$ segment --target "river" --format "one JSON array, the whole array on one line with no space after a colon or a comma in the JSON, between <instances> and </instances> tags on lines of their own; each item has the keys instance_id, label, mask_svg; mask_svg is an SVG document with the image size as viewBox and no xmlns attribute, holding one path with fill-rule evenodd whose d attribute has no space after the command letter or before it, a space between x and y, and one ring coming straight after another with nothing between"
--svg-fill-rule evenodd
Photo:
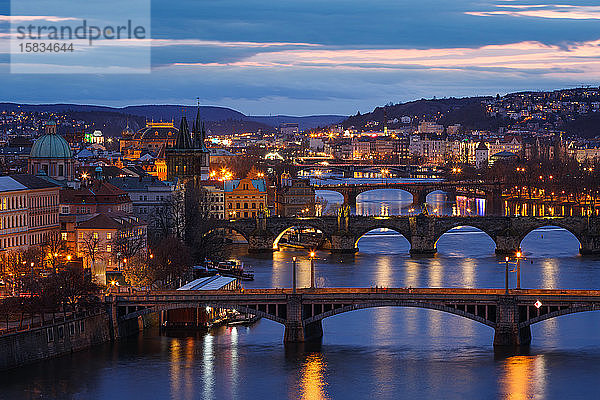
<instances>
[{"instance_id":1,"label":"river","mask_svg":"<svg viewBox=\"0 0 600 400\"><path fill-rule=\"evenodd\" d=\"M388 307L353 311L323 320L324 337L321 344L290 347L282 345L283 326L264 319L251 327L220 328L208 334L191 334L180 337L162 335L151 329L136 337L3 373L0 385L0 399L338 399L584 399L597 398L600 387L600 312L567 315L532 325L532 344L526 352L518 355L495 352L492 345L493 329L474 321L433 310ZM494 253L494 244L487 234L465 226L440 237L437 256L428 258L410 258L408 241L394 231L370 232L358 242L360 251L355 255L333 255L325 251L317 253L316 270L318 286L370 287L375 285L391 287L503 287L504 266ZM596 259L578 256L578 240L565 230L548 227L533 232L524 239L522 246L526 259L522 265L522 287L527 288L600 288L600 262ZM249 256L242 245L236 253L255 270L255 282L244 283L245 287L289 287L291 283L291 258L296 255L299 260L299 286L308 286L310 265L306 251L286 250L263 256ZM357 213L367 214L382 208L383 203L393 211L405 208L407 199L396 191L367 192L358 198ZM434 207L452 207L434 193L429 200Z\"/></svg>"}]
</instances>

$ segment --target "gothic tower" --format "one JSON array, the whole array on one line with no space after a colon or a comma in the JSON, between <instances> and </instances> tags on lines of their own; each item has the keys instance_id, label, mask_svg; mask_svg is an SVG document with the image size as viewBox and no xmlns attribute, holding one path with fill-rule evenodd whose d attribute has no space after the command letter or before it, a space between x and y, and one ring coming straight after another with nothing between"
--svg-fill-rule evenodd
<instances>
[{"instance_id":1,"label":"gothic tower","mask_svg":"<svg viewBox=\"0 0 600 400\"><path fill-rule=\"evenodd\" d=\"M183 184L192 182L198 187L201 181L209 179L209 152L204 143L205 137L204 125L201 120L198 106L196 119L193 125L193 129L191 134L185 115L182 117L179 131L174 146L166 149L167 173L167 180L171 181L177 178Z\"/></svg>"}]
</instances>

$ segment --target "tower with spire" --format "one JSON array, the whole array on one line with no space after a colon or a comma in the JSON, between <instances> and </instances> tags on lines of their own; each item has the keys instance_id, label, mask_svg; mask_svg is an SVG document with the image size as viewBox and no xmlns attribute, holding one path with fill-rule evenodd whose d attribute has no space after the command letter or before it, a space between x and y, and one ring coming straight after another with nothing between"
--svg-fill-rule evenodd
<instances>
[{"instance_id":1,"label":"tower with spire","mask_svg":"<svg viewBox=\"0 0 600 400\"><path fill-rule=\"evenodd\" d=\"M209 176L209 165L210 161L209 152L205 145L205 131L204 124L200 116L200 109L198 103L196 117L191 132L185 115L182 116L179 130L174 147L166 148L167 180L172 180L177 179L183 184L192 182L199 187L201 181L207 180Z\"/></svg>"}]
</instances>

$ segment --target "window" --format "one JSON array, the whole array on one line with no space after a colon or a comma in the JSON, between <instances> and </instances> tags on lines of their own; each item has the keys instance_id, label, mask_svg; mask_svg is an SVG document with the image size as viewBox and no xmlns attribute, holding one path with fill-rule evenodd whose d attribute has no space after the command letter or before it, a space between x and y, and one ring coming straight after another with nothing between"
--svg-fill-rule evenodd
<instances>
[{"instance_id":1,"label":"window","mask_svg":"<svg viewBox=\"0 0 600 400\"><path fill-rule=\"evenodd\" d=\"M65 240L65 242L68 238L68 236L67 232L61 232L61 236L62 240Z\"/></svg>"},{"instance_id":2,"label":"window","mask_svg":"<svg viewBox=\"0 0 600 400\"><path fill-rule=\"evenodd\" d=\"M84 239L84 232L80 231L82 232L79 232L79 239Z\"/></svg>"},{"instance_id":3,"label":"window","mask_svg":"<svg viewBox=\"0 0 600 400\"><path fill-rule=\"evenodd\" d=\"M69 326L69 333L72 337L75 333L75 325L74 323L70 323Z\"/></svg>"},{"instance_id":4,"label":"window","mask_svg":"<svg viewBox=\"0 0 600 400\"><path fill-rule=\"evenodd\" d=\"M112 246L109 244L107 244L106 247L106 251L108 252L112 252Z\"/></svg>"},{"instance_id":5,"label":"window","mask_svg":"<svg viewBox=\"0 0 600 400\"><path fill-rule=\"evenodd\" d=\"M58 337L59 339L63 339L64 337L64 325L63 327L62 325L58 327Z\"/></svg>"},{"instance_id":6,"label":"window","mask_svg":"<svg viewBox=\"0 0 600 400\"><path fill-rule=\"evenodd\" d=\"M111 232L107 232L106 237L107 240L111 240L112 238L112 234Z\"/></svg>"},{"instance_id":7,"label":"window","mask_svg":"<svg viewBox=\"0 0 600 400\"><path fill-rule=\"evenodd\" d=\"M48 328L47 331L47 339L48 343L54 341L54 333L53 328Z\"/></svg>"},{"instance_id":8,"label":"window","mask_svg":"<svg viewBox=\"0 0 600 400\"><path fill-rule=\"evenodd\" d=\"M68 214L69 212L69 207L67 206L63 206L62 209L61 213L62 212L64 214Z\"/></svg>"},{"instance_id":9,"label":"window","mask_svg":"<svg viewBox=\"0 0 600 400\"><path fill-rule=\"evenodd\" d=\"M99 236L97 232L93 232L93 237L94 239L98 239Z\"/></svg>"},{"instance_id":10,"label":"window","mask_svg":"<svg viewBox=\"0 0 600 400\"><path fill-rule=\"evenodd\" d=\"M85 328L84 330L85 326L85 322L86 321L82 320L80 322L80 331L81 333L84 332Z\"/></svg>"}]
</instances>

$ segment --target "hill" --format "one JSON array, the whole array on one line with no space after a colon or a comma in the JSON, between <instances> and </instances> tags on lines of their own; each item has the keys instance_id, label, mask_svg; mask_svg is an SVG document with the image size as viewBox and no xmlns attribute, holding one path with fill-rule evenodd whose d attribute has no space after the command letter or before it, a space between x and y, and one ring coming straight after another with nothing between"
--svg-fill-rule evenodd
<instances>
[{"instance_id":1,"label":"hill","mask_svg":"<svg viewBox=\"0 0 600 400\"><path fill-rule=\"evenodd\" d=\"M0 103L0 111L48 112L69 114L74 118L89 121L98 129L102 129L109 135L119 134L129 120L130 126L134 130L144 126L144 120L148 119L168 121L173 120L177 123L184 114L190 122L196 116L196 106L168 105L148 105L128 106L119 108L115 107L75 104L32 104ZM238 111L226 107L206 106L200 106L200 113L208 128L212 133L217 134L236 132L254 132L260 129L264 132L274 132L279 125L285 122L298 123L301 130L309 129L341 122L346 116L328 115L304 116L300 117L292 116L248 116Z\"/></svg>"}]
</instances>

